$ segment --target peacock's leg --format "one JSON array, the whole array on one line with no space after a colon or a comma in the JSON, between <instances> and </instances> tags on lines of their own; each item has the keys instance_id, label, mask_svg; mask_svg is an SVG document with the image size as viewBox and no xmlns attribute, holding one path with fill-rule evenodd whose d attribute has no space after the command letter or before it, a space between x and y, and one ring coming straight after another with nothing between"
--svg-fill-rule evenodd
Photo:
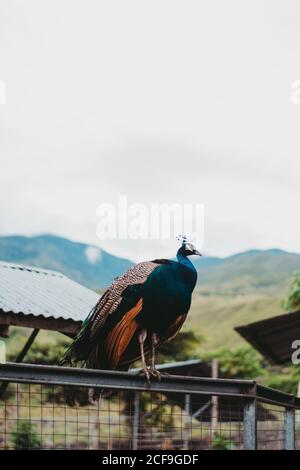
<instances>
[{"instance_id":1,"label":"peacock's leg","mask_svg":"<svg viewBox=\"0 0 300 470\"><path fill-rule=\"evenodd\" d=\"M144 343L147 337L147 332L144 328L144 330L142 330L138 337L139 342L140 346L141 359L142 363L142 371L145 375L149 384L150 384L150 375L149 371L147 367L144 350Z\"/></svg>"},{"instance_id":2,"label":"peacock's leg","mask_svg":"<svg viewBox=\"0 0 300 470\"><path fill-rule=\"evenodd\" d=\"M156 333L152 333L151 340L151 352L152 350L151 361L150 374L155 377L159 380L161 379L161 375L159 371L156 368L155 360L156 354L156 347L159 341Z\"/></svg>"}]
</instances>

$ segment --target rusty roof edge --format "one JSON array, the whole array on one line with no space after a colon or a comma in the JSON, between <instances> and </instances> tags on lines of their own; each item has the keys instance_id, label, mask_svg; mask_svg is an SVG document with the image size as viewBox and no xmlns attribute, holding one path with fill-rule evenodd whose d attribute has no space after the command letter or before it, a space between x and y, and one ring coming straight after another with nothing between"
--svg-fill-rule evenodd
<instances>
[{"instance_id":1,"label":"rusty roof edge","mask_svg":"<svg viewBox=\"0 0 300 470\"><path fill-rule=\"evenodd\" d=\"M13 263L0 260L0 267L7 268L22 270L26 271L33 272L50 275L54 275L60 277L68 277L59 271L42 268L35 266L25 265L17 263Z\"/></svg>"},{"instance_id":2,"label":"rusty roof edge","mask_svg":"<svg viewBox=\"0 0 300 470\"><path fill-rule=\"evenodd\" d=\"M4 311L1 307L0 310L0 324L2 323L1 320L1 315L11 315L18 316L23 315L24 317L28 317L38 319L42 319L49 320L53 319L54 320L61 320L65 322L83 323L83 320L76 320L72 318L66 318L62 316L56 317L52 315L46 316L42 314L37 315L33 313L25 313L21 311L16 312L12 311Z\"/></svg>"}]
</instances>

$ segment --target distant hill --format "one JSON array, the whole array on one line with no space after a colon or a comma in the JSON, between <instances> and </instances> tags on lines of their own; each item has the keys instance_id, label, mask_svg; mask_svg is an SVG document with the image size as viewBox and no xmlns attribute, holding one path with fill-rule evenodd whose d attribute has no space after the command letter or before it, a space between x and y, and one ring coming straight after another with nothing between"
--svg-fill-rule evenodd
<instances>
[{"instance_id":1,"label":"distant hill","mask_svg":"<svg viewBox=\"0 0 300 470\"><path fill-rule=\"evenodd\" d=\"M225 258L204 258L194 260L199 276L199 285L202 292L207 291L211 294L218 294L226 293L237 294L271 290L275 288L277 290L284 290L290 282L292 274L295 270L300 269L300 254L290 253L277 249L271 249L267 250L251 250Z\"/></svg>"},{"instance_id":2,"label":"distant hill","mask_svg":"<svg viewBox=\"0 0 300 470\"><path fill-rule=\"evenodd\" d=\"M59 271L82 284L94 289L98 289L111 283L114 278L129 268L132 264L132 261L114 256L99 248L82 243L75 242L61 237L50 235L43 235L34 237L14 236L0 237L0 260L30 265Z\"/></svg>"}]
</instances>

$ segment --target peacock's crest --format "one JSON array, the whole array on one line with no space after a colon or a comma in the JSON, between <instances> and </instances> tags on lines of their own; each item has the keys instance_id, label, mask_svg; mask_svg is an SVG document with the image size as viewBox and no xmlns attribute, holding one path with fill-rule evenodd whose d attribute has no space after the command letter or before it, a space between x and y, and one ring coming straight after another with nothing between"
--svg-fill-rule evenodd
<instances>
[{"instance_id":1,"label":"peacock's crest","mask_svg":"<svg viewBox=\"0 0 300 470\"><path fill-rule=\"evenodd\" d=\"M188 243L188 239L187 239L186 235L179 234L181 235L177 235L176 238L182 245L186 245L184 244Z\"/></svg>"}]
</instances>

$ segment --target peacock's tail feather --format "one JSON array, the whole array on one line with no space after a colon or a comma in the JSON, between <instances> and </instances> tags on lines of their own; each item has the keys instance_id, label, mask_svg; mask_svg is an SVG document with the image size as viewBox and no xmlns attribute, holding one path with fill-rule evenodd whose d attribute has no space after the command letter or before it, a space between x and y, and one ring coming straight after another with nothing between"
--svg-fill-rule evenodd
<instances>
[{"instance_id":1,"label":"peacock's tail feather","mask_svg":"<svg viewBox=\"0 0 300 470\"><path fill-rule=\"evenodd\" d=\"M94 343L91 339L90 329L91 325L91 321L96 309L97 303L92 309L87 317L82 324L82 326L79 332L73 340L68 346L59 361L59 365L63 366L75 366L82 362L81 366L86 366L87 359L91 354L94 344Z\"/></svg>"}]
</instances>

